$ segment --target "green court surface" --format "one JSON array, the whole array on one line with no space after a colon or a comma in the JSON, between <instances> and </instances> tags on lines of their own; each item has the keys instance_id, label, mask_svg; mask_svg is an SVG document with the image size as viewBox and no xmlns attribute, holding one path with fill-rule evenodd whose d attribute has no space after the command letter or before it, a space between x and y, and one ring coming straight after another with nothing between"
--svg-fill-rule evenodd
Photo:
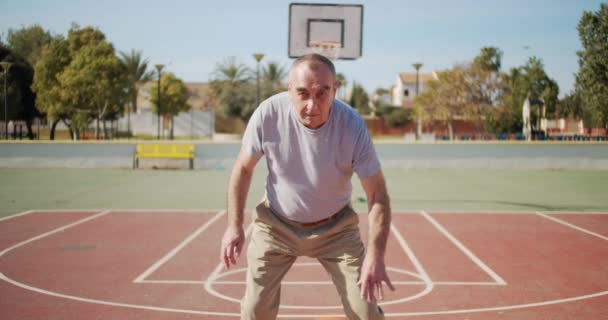
<instances>
[{"instance_id":1,"label":"green court surface","mask_svg":"<svg viewBox=\"0 0 608 320\"><path fill-rule=\"evenodd\" d=\"M226 193L229 170L139 170L117 169L29 169L0 169L0 217L36 209L225 209ZM492 210L507 211L608 211L608 198L605 193L608 182L608 171L566 170L413 169L387 168L385 173L394 211L426 209L476 211ZM252 208L262 196L265 173L264 167L259 165L249 195L248 208ZM364 194L356 177L353 177L353 202L358 211L365 212Z\"/></svg>"}]
</instances>

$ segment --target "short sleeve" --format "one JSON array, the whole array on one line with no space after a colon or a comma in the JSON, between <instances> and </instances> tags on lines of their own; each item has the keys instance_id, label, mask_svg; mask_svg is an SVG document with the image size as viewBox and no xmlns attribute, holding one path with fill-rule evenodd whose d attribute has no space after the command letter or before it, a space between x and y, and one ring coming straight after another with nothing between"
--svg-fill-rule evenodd
<instances>
[{"instance_id":1,"label":"short sleeve","mask_svg":"<svg viewBox=\"0 0 608 320\"><path fill-rule=\"evenodd\" d=\"M243 136L242 143L242 148L246 151L251 155L257 158L262 157L264 153L262 146L263 128L261 108L257 108L252 115L248 123Z\"/></svg>"},{"instance_id":2,"label":"short sleeve","mask_svg":"<svg viewBox=\"0 0 608 320\"><path fill-rule=\"evenodd\" d=\"M362 120L360 122L360 126L358 126L358 136L356 140L354 151L353 168L359 177L365 177L374 176L380 168L380 164L370 135Z\"/></svg>"}]
</instances>

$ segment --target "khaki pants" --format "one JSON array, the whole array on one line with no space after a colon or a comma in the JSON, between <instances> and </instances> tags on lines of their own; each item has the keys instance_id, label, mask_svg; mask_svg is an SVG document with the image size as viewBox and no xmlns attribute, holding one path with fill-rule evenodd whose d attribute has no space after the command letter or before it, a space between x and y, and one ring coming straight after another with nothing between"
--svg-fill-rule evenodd
<instances>
[{"instance_id":1,"label":"khaki pants","mask_svg":"<svg viewBox=\"0 0 608 320\"><path fill-rule=\"evenodd\" d=\"M247 253L248 268L247 273L247 288L241 304L242 320L271 320L276 318L279 309L281 281L298 256L315 257L330 274L341 298L345 313L348 319L374 320L384 318L381 309L374 303L370 304L361 298L357 283L364 256L364 248L359 232L357 214L348 206L342 209L335 219L312 227L303 227L274 213L266 200L256 207L257 213Z\"/></svg>"}]
</instances>

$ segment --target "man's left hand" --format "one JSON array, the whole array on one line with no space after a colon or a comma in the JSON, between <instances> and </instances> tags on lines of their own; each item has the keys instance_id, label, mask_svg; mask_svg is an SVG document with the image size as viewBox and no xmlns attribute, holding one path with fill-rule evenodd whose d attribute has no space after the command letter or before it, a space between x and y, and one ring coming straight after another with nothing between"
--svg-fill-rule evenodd
<instances>
[{"instance_id":1,"label":"man's left hand","mask_svg":"<svg viewBox=\"0 0 608 320\"><path fill-rule=\"evenodd\" d=\"M384 300L383 281L393 292L395 290L386 272L386 269L383 257L379 257L372 254L367 254L364 259L358 284L361 290L361 297L371 303L373 303L376 299L380 300Z\"/></svg>"}]
</instances>

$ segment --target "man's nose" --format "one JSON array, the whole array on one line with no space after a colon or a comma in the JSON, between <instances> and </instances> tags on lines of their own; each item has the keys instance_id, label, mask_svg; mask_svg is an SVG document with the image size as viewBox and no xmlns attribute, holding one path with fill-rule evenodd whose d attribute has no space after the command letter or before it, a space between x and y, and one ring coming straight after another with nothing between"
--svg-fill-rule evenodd
<instances>
[{"instance_id":1,"label":"man's nose","mask_svg":"<svg viewBox=\"0 0 608 320\"><path fill-rule=\"evenodd\" d=\"M307 106L307 110L317 110L318 108L319 103L318 99L314 98L311 97L308 101Z\"/></svg>"}]
</instances>

